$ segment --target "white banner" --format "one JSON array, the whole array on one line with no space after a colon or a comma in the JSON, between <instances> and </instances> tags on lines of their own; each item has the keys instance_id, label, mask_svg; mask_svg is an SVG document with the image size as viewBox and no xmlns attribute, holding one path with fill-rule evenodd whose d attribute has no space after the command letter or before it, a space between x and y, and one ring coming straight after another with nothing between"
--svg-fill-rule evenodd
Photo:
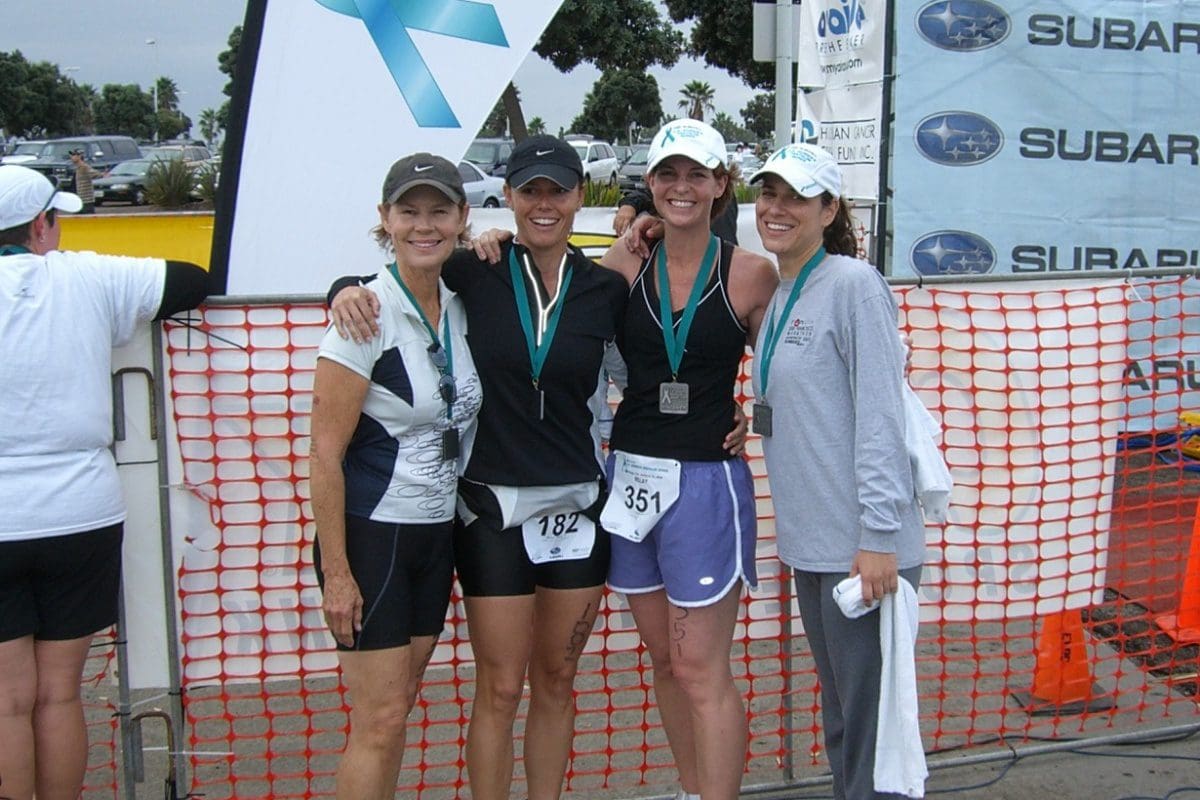
<instances>
[{"instance_id":1,"label":"white banner","mask_svg":"<svg viewBox=\"0 0 1200 800\"><path fill-rule=\"evenodd\" d=\"M844 180L843 193L850 198L878 200L880 143L883 129L881 120L882 98L882 82L797 93L796 131L798 139L821 146L832 154L842 167Z\"/></svg>"},{"instance_id":2,"label":"white banner","mask_svg":"<svg viewBox=\"0 0 1200 800\"><path fill-rule=\"evenodd\" d=\"M250 99L232 231L226 294L288 294L323 290L333 276L377 261L378 251L367 233L378 221L376 209L385 172L398 157L423 150L458 160L556 11L561 0L496 0L489 2L446 0L278 0L267 4Z\"/></svg>"},{"instance_id":3,"label":"white banner","mask_svg":"<svg viewBox=\"0 0 1200 800\"><path fill-rule=\"evenodd\" d=\"M796 61L799 86L832 88L854 84L882 81L884 46L887 23L886 0L805 0L800 9L800 35Z\"/></svg>"}]
</instances>

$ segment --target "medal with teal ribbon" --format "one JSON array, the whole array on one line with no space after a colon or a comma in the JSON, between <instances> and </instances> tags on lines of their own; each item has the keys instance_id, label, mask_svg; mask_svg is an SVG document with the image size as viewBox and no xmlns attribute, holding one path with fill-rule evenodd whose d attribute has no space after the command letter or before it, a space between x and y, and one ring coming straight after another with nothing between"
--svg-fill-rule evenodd
<instances>
[{"instance_id":1,"label":"medal with teal ribbon","mask_svg":"<svg viewBox=\"0 0 1200 800\"><path fill-rule=\"evenodd\" d=\"M459 432L453 425L453 404L456 399L456 384L453 374L453 356L451 331L448 312L443 310L443 330L440 340L435 327L429 321L415 297L400 276L396 263L392 262L387 269L415 309L431 340L431 344L427 349L432 363L439 373L438 390L439 395L446 404L447 427L442 434L442 455L444 460L455 460L459 454Z\"/></svg>"},{"instance_id":2,"label":"medal with teal ribbon","mask_svg":"<svg viewBox=\"0 0 1200 800\"><path fill-rule=\"evenodd\" d=\"M0 257L5 256L25 254L32 253L29 249L20 245L11 245L0 246Z\"/></svg>"},{"instance_id":3,"label":"medal with teal ribbon","mask_svg":"<svg viewBox=\"0 0 1200 800\"><path fill-rule=\"evenodd\" d=\"M659 245L655 267L657 272L660 303L660 319L664 342L672 379L659 384L659 410L661 414L683 415L688 413L690 402L688 384L678 381L678 375L692 323L718 257L719 239L712 235L676 330L673 318L665 242Z\"/></svg>"},{"instance_id":4,"label":"medal with teal ribbon","mask_svg":"<svg viewBox=\"0 0 1200 800\"><path fill-rule=\"evenodd\" d=\"M772 410L768 402L768 386L770 366L777 346L786 324L804 286L812 272L826 256L826 250L822 245L805 264L800 271L789 293L781 314L777 317L774 312L780 294L776 294L767 313L762 351L756 355L756 365L759 371L759 385L762 394L753 405L752 416L753 431L762 436L772 436Z\"/></svg>"},{"instance_id":5,"label":"medal with teal ribbon","mask_svg":"<svg viewBox=\"0 0 1200 800\"><path fill-rule=\"evenodd\" d=\"M573 273L573 268L566 267L568 254L564 253L559 266L556 295L543 305L541 294L537 294L538 310L538 326L534 327L525 279L518 263L515 244L509 251L509 268L514 290L519 318L528 349L531 367L531 380L534 392L533 412L538 420L544 419L544 392L540 386L540 375L555 335L565 304L565 298ZM526 252L523 257L525 269L537 289L537 277Z\"/></svg>"}]
</instances>

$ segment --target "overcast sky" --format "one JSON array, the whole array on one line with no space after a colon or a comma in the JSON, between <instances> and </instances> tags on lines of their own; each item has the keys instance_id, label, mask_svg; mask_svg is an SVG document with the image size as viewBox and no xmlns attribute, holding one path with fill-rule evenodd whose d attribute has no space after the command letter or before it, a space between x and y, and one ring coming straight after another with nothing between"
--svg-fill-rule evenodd
<instances>
[{"instance_id":1,"label":"overcast sky","mask_svg":"<svg viewBox=\"0 0 1200 800\"><path fill-rule=\"evenodd\" d=\"M225 99L222 91L226 78L217 68L217 56L225 47L230 30L243 21L246 0L0 0L0 51L20 50L29 61L51 61L77 82L100 87L108 83L137 83L147 90L156 75L172 77L180 89L180 107L194 121L193 135L199 135L196 125L202 108L218 108ZM587 65L565 75L532 53L513 79L520 90L526 120L540 115L551 133L569 125L600 72ZM676 114L680 88L689 80L705 80L715 89L715 107L741 122L740 110L755 92L726 72L686 59L669 71L651 70L659 83L664 113Z\"/></svg>"}]
</instances>

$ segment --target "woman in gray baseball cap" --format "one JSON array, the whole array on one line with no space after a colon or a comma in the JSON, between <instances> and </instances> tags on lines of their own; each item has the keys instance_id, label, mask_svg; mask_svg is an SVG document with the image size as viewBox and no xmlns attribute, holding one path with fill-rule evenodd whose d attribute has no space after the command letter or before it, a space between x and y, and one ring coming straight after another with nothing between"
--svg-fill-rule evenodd
<instances>
[{"instance_id":1,"label":"woman in gray baseball cap","mask_svg":"<svg viewBox=\"0 0 1200 800\"><path fill-rule=\"evenodd\" d=\"M574 736L574 677L600 605L611 552L609 534L597 522L604 495L599 412L606 406L605 358L625 309L627 286L619 276L598 266L568 240L582 200L583 168L575 148L551 136L532 136L517 144L508 163L504 196L516 219L517 237L499 248L493 264L466 250L452 257L444 272L446 282L461 294L470 326L469 338L484 388L484 403L459 489L460 521L455 530L455 556L476 664L476 686L465 750L472 797L478 800L508 800L514 769L514 725L527 680L530 692L524 742L524 761L529 800L553 800L560 796ZM349 280L334 285L333 319L350 334L370 338L375 294Z\"/></svg>"},{"instance_id":2,"label":"woman in gray baseball cap","mask_svg":"<svg viewBox=\"0 0 1200 800\"><path fill-rule=\"evenodd\" d=\"M86 770L88 745L79 683L94 634L117 622L125 506L113 454L112 349L131 340L141 324L197 306L207 293L207 273L196 264L61 250L61 213L78 213L83 205L76 195L59 191L44 175L22 166L0 165L0 387L0 656L0 794L16 798L76 798Z\"/></svg>"},{"instance_id":3,"label":"woman in gray baseball cap","mask_svg":"<svg viewBox=\"0 0 1200 800\"><path fill-rule=\"evenodd\" d=\"M339 799L389 797L393 794L405 747L406 721L446 616L453 574L452 533L461 450L471 441L483 393L467 341L467 322L462 302L441 280L443 266L465 233L469 213L456 165L427 152L395 161L383 182L376 239L394 258L373 277L380 301L379 335L365 341L343 340L332 326L320 345L313 388L311 482L317 537L314 558L322 591L325 618L336 642L341 669L351 697L350 733L338 768L336 792Z\"/></svg>"}]
</instances>

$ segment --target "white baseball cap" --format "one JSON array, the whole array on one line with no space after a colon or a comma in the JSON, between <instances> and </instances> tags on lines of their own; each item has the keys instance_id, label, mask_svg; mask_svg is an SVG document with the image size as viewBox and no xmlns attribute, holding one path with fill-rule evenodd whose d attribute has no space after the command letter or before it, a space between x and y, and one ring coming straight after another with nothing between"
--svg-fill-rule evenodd
<instances>
[{"instance_id":1,"label":"white baseball cap","mask_svg":"<svg viewBox=\"0 0 1200 800\"><path fill-rule=\"evenodd\" d=\"M51 208L74 214L82 209L82 200L73 193L58 191L48 178L36 171L20 165L2 165L0 169L0 230L6 230L30 222L43 212Z\"/></svg>"},{"instance_id":2,"label":"white baseball cap","mask_svg":"<svg viewBox=\"0 0 1200 800\"><path fill-rule=\"evenodd\" d=\"M787 183L802 197L813 198L827 192L840 198L842 186L842 173L839 165L832 155L822 148L809 144L789 144L774 152L765 163L750 179L750 183L758 182L767 174L775 174Z\"/></svg>"},{"instance_id":3,"label":"white baseball cap","mask_svg":"<svg viewBox=\"0 0 1200 800\"><path fill-rule=\"evenodd\" d=\"M725 141L719 132L704 122L690 119L677 119L666 124L656 133L648 152L646 172L651 172L663 160L672 156L683 156L700 164L709 169L714 169L725 163L726 153Z\"/></svg>"}]
</instances>

